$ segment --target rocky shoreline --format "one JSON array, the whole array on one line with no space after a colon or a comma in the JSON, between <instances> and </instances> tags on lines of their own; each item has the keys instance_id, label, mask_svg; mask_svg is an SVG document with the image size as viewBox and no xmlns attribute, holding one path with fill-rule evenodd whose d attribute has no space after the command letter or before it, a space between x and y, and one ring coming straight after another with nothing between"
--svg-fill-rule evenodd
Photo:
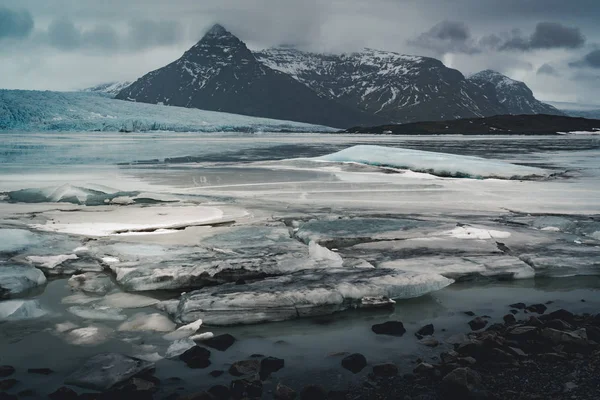
<instances>
[{"instance_id":1,"label":"rocky shoreline","mask_svg":"<svg viewBox=\"0 0 600 400\"><path fill-rule=\"evenodd\" d=\"M436 329L444 330L429 324L414 332L408 332L401 321L389 321L371 326L373 335L414 335L421 345L443 349L429 360L406 360L414 363L412 374L401 374L399 366L392 363L370 364L367 356L359 353L341 355L340 368L355 374L371 370L365 378L359 378L346 391L332 390L320 385L307 385L301 388L292 388L277 380L277 372L286 366L284 359L257 354L233 363L227 371L211 369L211 351L225 351L237 341L233 336L225 334L202 340L174 356L189 368L199 370L198 379L231 375L230 385L215 385L205 392L187 393L184 382L176 376L162 381L154 376L154 363L115 353L102 353L91 358L65 379L65 385L48 394L41 394L27 388L27 383L12 378L16 370L11 366L0 366L0 399L49 398L55 400L86 399L154 399L187 400L198 399L215 400L255 398L286 400L361 399L597 399L600 393L600 314L574 314L564 309L552 309L552 305L515 303L509 306L502 321L493 321L490 317L464 312L472 318L468 323L470 331L454 335L442 342L435 338ZM46 368L30 368L27 373L49 375L54 371ZM262 384L269 381L274 390L267 389Z\"/></svg>"}]
</instances>

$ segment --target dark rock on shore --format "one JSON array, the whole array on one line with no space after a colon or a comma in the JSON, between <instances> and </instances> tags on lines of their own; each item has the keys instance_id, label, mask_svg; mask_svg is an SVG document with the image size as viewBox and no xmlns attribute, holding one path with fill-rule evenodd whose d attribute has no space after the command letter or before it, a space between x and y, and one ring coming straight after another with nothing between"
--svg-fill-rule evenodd
<instances>
[{"instance_id":1,"label":"dark rock on shore","mask_svg":"<svg viewBox=\"0 0 600 400\"><path fill-rule=\"evenodd\" d=\"M274 394L274 398L277 400L295 400L297 396L297 395L296 391L289 387L280 383L276 386L276 388Z\"/></svg>"},{"instance_id":2,"label":"dark rock on shore","mask_svg":"<svg viewBox=\"0 0 600 400\"><path fill-rule=\"evenodd\" d=\"M471 311L467 311L462 313L466 314L465 315L473 317L475 316L475 313Z\"/></svg>"},{"instance_id":3,"label":"dark rock on shore","mask_svg":"<svg viewBox=\"0 0 600 400\"><path fill-rule=\"evenodd\" d=\"M527 311L534 312L540 314L544 314L547 309L547 306L543 304L533 304L535 305L531 305L526 308Z\"/></svg>"},{"instance_id":4,"label":"dark rock on shore","mask_svg":"<svg viewBox=\"0 0 600 400\"><path fill-rule=\"evenodd\" d=\"M247 379L234 380L231 383L230 389L231 393L231 397L235 399L250 398L261 398L263 391L263 385L261 381L257 379L252 379Z\"/></svg>"},{"instance_id":5,"label":"dark rock on shore","mask_svg":"<svg viewBox=\"0 0 600 400\"><path fill-rule=\"evenodd\" d=\"M455 396L467 397L467 398L472 396L476 393L481 391L482 385L482 379L479 373L467 367L463 368L457 368L446 375L442 380L443 383L448 392Z\"/></svg>"},{"instance_id":6,"label":"dark rock on shore","mask_svg":"<svg viewBox=\"0 0 600 400\"><path fill-rule=\"evenodd\" d=\"M435 330L433 324L428 324L417 331L415 334L419 339L423 338L425 336L429 336L433 335Z\"/></svg>"},{"instance_id":7,"label":"dark rock on shore","mask_svg":"<svg viewBox=\"0 0 600 400\"><path fill-rule=\"evenodd\" d=\"M510 325L515 324L517 320L516 321L516 317L512 314L508 314L504 316L503 319L505 323L505 324Z\"/></svg>"},{"instance_id":8,"label":"dark rock on shore","mask_svg":"<svg viewBox=\"0 0 600 400\"><path fill-rule=\"evenodd\" d=\"M273 357L267 357L262 359L260 363L260 370L261 376L267 376L282 369L285 365L285 360Z\"/></svg>"},{"instance_id":9,"label":"dark rock on shore","mask_svg":"<svg viewBox=\"0 0 600 400\"><path fill-rule=\"evenodd\" d=\"M211 354L209 350L199 346L194 346L179 356L180 360L181 360L190 368L196 369L200 369L207 368L211 363L209 359Z\"/></svg>"},{"instance_id":10,"label":"dark rock on shore","mask_svg":"<svg viewBox=\"0 0 600 400\"><path fill-rule=\"evenodd\" d=\"M208 391L215 399L216 400L226 400L230 398L230 389L227 387L223 385L218 385L211 387Z\"/></svg>"},{"instance_id":11,"label":"dark rock on shore","mask_svg":"<svg viewBox=\"0 0 600 400\"><path fill-rule=\"evenodd\" d=\"M355 374L363 370L367 366L367 361L363 354L356 353L348 356L342 359L341 363L342 367L354 373Z\"/></svg>"},{"instance_id":12,"label":"dark rock on shore","mask_svg":"<svg viewBox=\"0 0 600 400\"><path fill-rule=\"evenodd\" d=\"M472 330L474 331L482 329L486 327L488 323L488 321L487 321L481 317L476 317L476 318L472 320L468 323Z\"/></svg>"},{"instance_id":13,"label":"dark rock on shore","mask_svg":"<svg viewBox=\"0 0 600 400\"><path fill-rule=\"evenodd\" d=\"M224 371L220 370L214 370L210 372L209 375L215 378L219 377L225 373Z\"/></svg>"},{"instance_id":14,"label":"dark rock on shore","mask_svg":"<svg viewBox=\"0 0 600 400\"><path fill-rule=\"evenodd\" d=\"M300 395L300 400L323 400L327 399L328 393L324 387L320 385L307 385L301 390Z\"/></svg>"},{"instance_id":15,"label":"dark rock on shore","mask_svg":"<svg viewBox=\"0 0 600 400\"><path fill-rule=\"evenodd\" d=\"M234 362L229 369L229 373L234 376L239 377L249 375L254 375L259 373L261 368L261 361L257 359L251 359L249 360L243 360Z\"/></svg>"},{"instance_id":16,"label":"dark rock on shore","mask_svg":"<svg viewBox=\"0 0 600 400\"><path fill-rule=\"evenodd\" d=\"M515 303L510 305L508 305L512 308L520 310L524 310L527 307L525 303Z\"/></svg>"},{"instance_id":17,"label":"dark rock on shore","mask_svg":"<svg viewBox=\"0 0 600 400\"><path fill-rule=\"evenodd\" d=\"M14 367L5 365L6 366L0 366L0 378L8 377L9 376L15 373L15 369Z\"/></svg>"},{"instance_id":18,"label":"dark rock on shore","mask_svg":"<svg viewBox=\"0 0 600 400\"><path fill-rule=\"evenodd\" d=\"M206 340L202 341L202 344L220 351L225 351L235 343L236 339L232 335L228 334L224 334L222 335L218 335Z\"/></svg>"},{"instance_id":19,"label":"dark rock on shore","mask_svg":"<svg viewBox=\"0 0 600 400\"><path fill-rule=\"evenodd\" d=\"M78 394L73 390L69 388L63 386L58 389L54 392L48 395L48 397L52 400L74 400L78 398Z\"/></svg>"},{"instance_id":20,"label":"dark rock on shore","mask_svg":"<svg viewBox=\"0 0 600 400\"><path fill-rule=\"evenodd\" d=\"M402 322L398 321L389 321L381 324L376 324L372 326L372 331L377 334L389 335L398 336L402 336L406 331Z\"/></svg>"},{"instance_id":21,"label":"dark rock on shore","mask_svg":"<svg viewBox=\"0 0 600 400\"><path fill-rule=\"evenodd\" d=\"M0 390L9 390L13 388L18 382L16 379L8 379L0 381Z\"/></svg>"}]
</instances>

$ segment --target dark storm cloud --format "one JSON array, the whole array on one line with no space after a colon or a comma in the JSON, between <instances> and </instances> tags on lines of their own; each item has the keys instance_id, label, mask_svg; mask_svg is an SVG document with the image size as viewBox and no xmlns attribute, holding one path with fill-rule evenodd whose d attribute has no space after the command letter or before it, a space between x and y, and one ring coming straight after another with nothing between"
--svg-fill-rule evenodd
<instances>
[{"instance_id":1,"label":"dark storm cloud","mask_svg":"<svg viewBox=\"0 0 600 400\"><path fill-rule=\"evenodd\" d=\"M441 54L452 52L455 53L462 53L473 54L480 51L474 44L472 40L470 31L467 25L463 22L451 21L443 21L433 26L429 31L420 34L417 38L408 41L409 45L423 48L431 50Z\"/></svg>"},{"instance_id":2,"label":"dark storm cloud","mask_svg":"<svg viewBox=\"0 0 600 400\"><path fill-rule=\"evenodd\" d=\"M458 53L475 54L486 50L505 51L512 50L527 51L557 49L574 49L581 48L586 40L579 28L575 27L568 27L556 22L541 22L537 24L533 33L528 36L524 35L520 29L512 29L509 33L491 34L477 38L473 38L467 25L461 22L444 21L435 25L429 30L421 34L416 38L408 41L409 45L431 50L441 54L450 53Z\"/></svg>"},{"instance_id":3,"label":"dark storm cloud","mask_svg":"<svg viewBox=\"0 0 600 400\"><path fill-rule=\"evenodd\" d=\"M537 71L537 75L543 75L558 76L560 75L556 69L552 66L551 65L546 63L539 67Z\"/></svg>"},{"instance_id":4,"label":"dark storm cloud","mask_svg":"<svg viewBox=\"0 0 600 400\"><path fill-rule=\"evenodd\" d=\"M81 45L81 33L69 19L65 18L60 18L52 22L48 28L47 35L49 44L61 50L73 50L79 48Z\"/></svg>"},{"instance_id":5,"label":"dark storm cloud","mask_svg":"<svg viewBox=\"0 0 600 400\"><path fill-rule=\"evenodd\" d=\"M515 35L498 48L501 50L520 50L525 51L543 49L555 49L559 48L570 49L574 49L581 48L584 44L586 39L578 27L568 27L556 22L539 22L533 33L528 37L524 37L519 34Z\"/></svg>"},{"instance_id":6,"label":"dark storm cloud","mask_svg":"<svg viewBox=\"0 0 600 400\"><path fill-rule=\"evenodd\" d=\"M579 68L583 68L587 67L589 68L600 69L600 49L594 50L585 55L581 60L568 64L572 67Z\"/></svg>"},{"instance_id":7,"label":"dark storm cloud","mask_svg":"<svg viewBox=\"0 0 600 400\"><path fill-rule=\"evenodd\" d=\"M0 7L0 40L4 38L23 38L28 36L32 31L34 27L34 21L30 13L25 10L16 11L4 7Z\"/></svg>"}]
</instances>

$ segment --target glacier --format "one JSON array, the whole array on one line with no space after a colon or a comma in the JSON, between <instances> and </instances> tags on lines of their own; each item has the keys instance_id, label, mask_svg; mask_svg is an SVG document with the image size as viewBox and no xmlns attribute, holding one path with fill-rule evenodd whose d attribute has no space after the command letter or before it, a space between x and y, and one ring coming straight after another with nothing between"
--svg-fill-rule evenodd
<instances>
[{"instance_id":1,"label":"glacier","mask_svg":"<svg viewBox=\"0 0 600 400\"><path fill-rule=\"evenodd\" d=\"M516 179L540 177L547 177L551 175L549 171L539 168L512 164L507 162L476 157L441 153L417 150L371 145L357 145L338 152L311 159L315 161L330 162L354 163L395 168L427 173L441 177L472 178L482 179L487 178Z\"/></svg>"},{"instance_id":2,"label":"glacier","mask_svg":"<svg viewBox=\"0 0 600 400\"><path fill-rule=\"evenodd\" d=\"M309 124L194 109L130 102L113 99L101 94L92 92L56 92L46 91L0 90L0 131L91 131L132 132L159 131L198 132L337 132L333 128Z\"/></svg>"}]
</instances>

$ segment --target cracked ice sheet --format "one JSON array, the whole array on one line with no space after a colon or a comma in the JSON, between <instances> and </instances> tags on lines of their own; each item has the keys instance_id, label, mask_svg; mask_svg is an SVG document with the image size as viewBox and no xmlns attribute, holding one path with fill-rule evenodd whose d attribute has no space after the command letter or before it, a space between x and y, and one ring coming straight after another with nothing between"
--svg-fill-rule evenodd
<instances>
[{"instance_id":1,"label":"cracked ice sheet","mask_svg":"<svg viewBox=\"0 0 600 400\"><path fill-rule=\"evenodd\" d=\"M183 295L174 315L179 322L186 323L202 318L206 325L223 325L249 324L273 321L279 321L317 315L324 315L360 306L362 299L366 297L399 299L417 297L450 285L453 281L438 274L409 272L392 269L328 269L301 272L242 285L227 285L202 289Z\"/></svg>"},{"instance_id":2,"label":"cracked ice sheet","mask_svg":"<svg viewBox=\"0 0 600 400\"><path fill-rule=\"evenodd\" d=\"M174 229L195 225L215 223L226 221L228 217L218 207L190 206L186 207L181 206L132 207L130 206L89 211L85 210L66 213L56 212L47 212L42 215L48 219L45 224L34 224L30 227L38 230L94 237L116 235L120 232L145 230Z\"/></svg>"},{"instance_id":3,"label":"cracked ice sheet","mask_svg":"<svg viewBox=\"0 0 600 400\"><path fill-rule=\"evenodd\" d=\"M107 263L116 276L116 280L124 289L132 291L167 290L185 290L244 279L263 278L267 275L278 275L295 272L299 270L321 268L336 265L341 266L344 260L318 257L314 250L312 256L307 246L290 237L289 229L281 223L275 223L270 226L258 225L221 227L185 232L188 236L193 238L198 246L178 246L132 243L105 243L101 240L89 244L91 251L96 257L111 261Z\"/></svg>"}]
</instances>

